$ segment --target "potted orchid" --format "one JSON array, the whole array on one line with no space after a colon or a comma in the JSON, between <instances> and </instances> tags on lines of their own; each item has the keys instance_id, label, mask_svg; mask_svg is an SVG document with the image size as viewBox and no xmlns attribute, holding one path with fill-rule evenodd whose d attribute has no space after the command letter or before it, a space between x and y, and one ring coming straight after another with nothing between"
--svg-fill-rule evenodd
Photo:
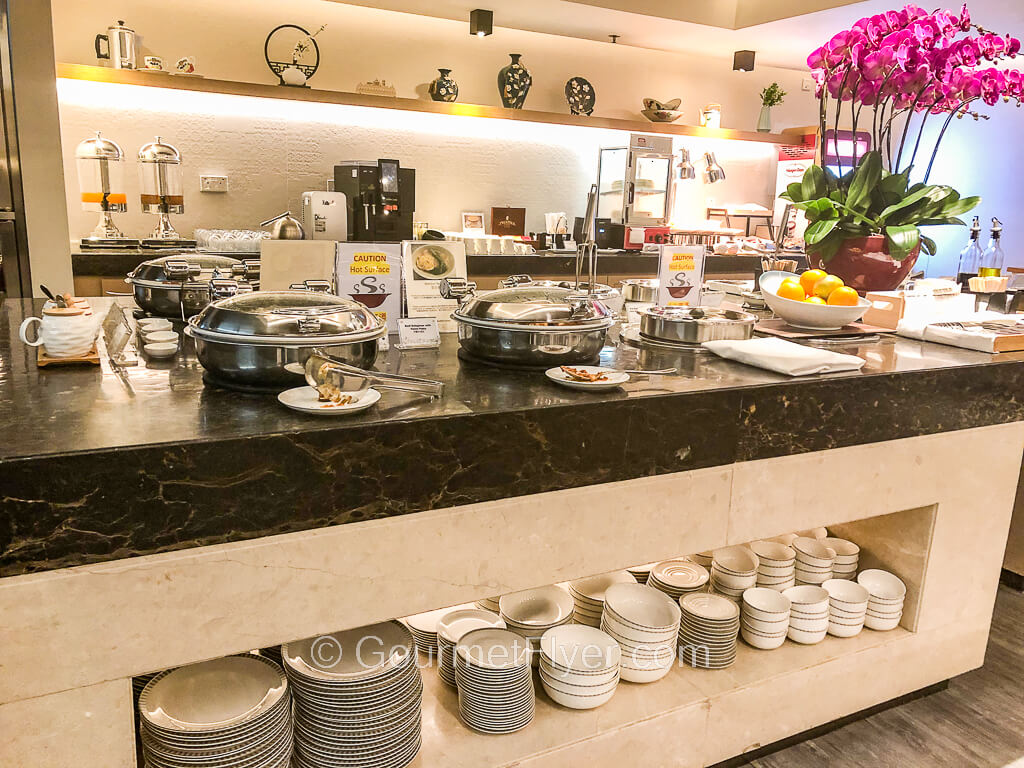
<instances>
[{"instance_id":1,"label":"potted orchid","mask_svg":"<svg viewBox=\"0 0 1024 768\"><path fill-rule=\"evenodd\" d=\"M952 187L928 183L938 150L953 118L989 119L973 109L978 100L989 106L1014 100L1019 108L1024 92L1024 77L1020 71L984 65L1015 57L1022 47L1018 39L993 33L972 23L966 4L959 13L941 10L930 12L909 4L903 8L862 19L813 52L807 60L818 87L820 134L823 144L829 128L837 137L841 124L854 134L852 157L832 159L836 172L825 166L824 154L840 155L832 138L822 150L822 164L809 167L801 182L792 183L781 196L805 212L809 222L804 236L811 266L823 267L860 291L895 289L909 274L922 248L934 254L935 242L921 233L921 226L965 224L959 217L980 203L980 197L962 197ZM858 154L857 129L870 133L870 150Z\"/></svg>"}]
</instances>

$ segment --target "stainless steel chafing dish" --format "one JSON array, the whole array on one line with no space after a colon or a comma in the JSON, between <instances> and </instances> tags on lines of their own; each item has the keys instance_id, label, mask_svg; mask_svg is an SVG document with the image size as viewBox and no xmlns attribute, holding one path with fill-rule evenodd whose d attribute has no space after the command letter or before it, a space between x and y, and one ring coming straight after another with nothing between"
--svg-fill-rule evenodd
<instances>
[{"instance_id":1,"label":"stainless steel chafing dish","mask_svg":"<svg viewBox=\"0 0 1024 768\"><path fill-rule=\"evenodd\" d=\"M287 290L240 294L215 301L189 320L186 333L194 338L199 361L216 382L228 386L271 388L301 385L301 379L284 368L289 363L303 364L316 350L337 361L363 369L373 366L377 355L377 340L388 332L384 323L365 306L350 299L312 291Z\"/></svg>"},{"instance_id":2,"label":"stainless steel chafing dish","mask_svg":"<svg viewBox=\"0 0 1024 768\"><path fill-rule=\"evenodd\" d=\"M699 344L706 341L721 340L750 339L757 319L754 315L745 312L715 308L687 307L666 307L656 306L640 310L640 336L660 342L691 344Z\"/></svg>"},{"instance_id":3,"label":"stainless steel chafing dish","mask_svg":"<svg viewBox=\"0 0 1024 768\"><path fill-rule=\"evenodd\" d=\"M198 312L214 300L258 289L259 260L240 260L223 256L191 253L172 255L145 261L128 274L124 281L133 286L133 295L137 304L149 314L184 319Z\"/></svg>"},{"instance_id":4,"label":"stainless steel chafing dish","mask_svg":"<svg viewBox=\"0 0 1024 768\"><path fill-rule=\"evenodd\" d=\"M549 285L524 284L475 295L475 285L460 278L449 278L441 282L442 296L461 300L459 307L451 316L457 322L460 344L464 351L474 358L491 363L525 366L550 366L591 362L597 358L604 343L608 328L615 323L615 313L599 300L583 291Z\"/></svg>"},{"instance_id":5,"label":"stainless steel chafing dish","mask_svg":"<svg viewBox=\"0 0 1024 768\"><path fill-rule=\"evenodd\" d=\"M655 279L641 279L628 279L621 282L623 296L625 301L647 303L656 303L658 299L659 280Z\"/></svg>"},{"instance_id":6,"label":"stainless steel chafing dish","mask_svg":"<svg viewBox=\"0 0 1024 768\"><path fill-rule=\"evenodd\" d=\"M624 302L622 295L618 290L611 286L595 282L592 288L589 282L581 281L577 288L574 280L534 280L528 275L513 275L500 282L499 287L515 287L529 285L544 287L552 287L570 289L578 293L585 293L603 303L616 314L620 313Z\"/></svg>"}]
</instances>

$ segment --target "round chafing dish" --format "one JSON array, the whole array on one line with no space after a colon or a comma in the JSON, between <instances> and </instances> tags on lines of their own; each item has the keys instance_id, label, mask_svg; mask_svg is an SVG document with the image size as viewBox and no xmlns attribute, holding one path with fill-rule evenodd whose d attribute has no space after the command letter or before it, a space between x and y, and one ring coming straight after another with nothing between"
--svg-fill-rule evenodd
<instances>
[{"instance_id":1,"label":"round chafing dish","mask_svg":"<svg viewBox=\"0 0 1024 768\"><path fill-rule=\"evenodd\" d=\"M125 278L125 282L131 284L135 301L145 311L154 315L184 319L198 312L214 300L258 289L259 260L240 260L224 256L192 253L165 256L143 262Z\"/></svg>"},{"instance_id":2,"label":"round chafing dish","mask_svg":"<svg viewBox=\"0 0 1024 768\"><path fill-rule=\"evenodd\" d=\"M377 355L377 340L387 332L385 324L366 307L354 300L312 291L289 290L245 293L214 301L190 320L185 332L194 338L198 360L217 382L228 386L280 388L298 385L302 381L284 368L289 363L304 364L314 350L319 350L334 360L364 369L373 365Z\"/></svg>"},{"instance_id":3,"label":"round chafing dish","mask_svg":"<svg viewBox=\"0 0 1024 768\"><path fill-rule=\"evenodd\" d=\"M525 284L474 295L475 285L457 277L442 281L442 296L460 299L460 307L451 315L457 322L460 344L464 351L477 360L504 365L537 367L584 363L596 360L604 344L607 331L615 322L614 312L599 300L582 292L557 286Z\"/></svg>"},{"instance_id":4,"label":"round chafing dish","mask_svg":"<svg viewBox=\"0 0 1024 768\"><path fill-rule=\"evenodd\" d=\"M699 344L706 341L748 339L752 336L757 319L754 315L745 312L715 308L689 307L666 307L656 306L640 310L640 336L651 340L678 344Z\"/></svg>"},{"instance_id":5,"label":"round chafing dish","mask_svg":"<svg viewBox=\"0 0 1024 768\"><path fill-rule=\"evenodd\" d=\"M648 303L652 304L657 302L658 298L659 281L656 279L629 279L621 281L622 293L625 301L632 302Z\"/></svg>"},{"instance_id":6,"label":"round chafing dish","mask_svg":"<svg viewBox=\"0 0 1024 768\"><path fill-rule=\"evenodd\" d=\"M569 289L581 293L585 293L603 303L617 315L621 312L624 301L622 293L613 287L596 282L591 290L589 282L581 281L577 289L575 280L534 280L528 275L514 275L500 282L500 287L515 287L528 285Z\"/></svg>"}]
</instances>

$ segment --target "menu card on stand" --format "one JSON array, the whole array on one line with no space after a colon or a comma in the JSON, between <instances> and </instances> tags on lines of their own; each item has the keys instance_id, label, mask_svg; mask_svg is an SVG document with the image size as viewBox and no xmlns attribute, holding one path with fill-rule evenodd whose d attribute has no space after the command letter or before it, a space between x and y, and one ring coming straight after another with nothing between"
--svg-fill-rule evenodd
<instances>
[{"instance_id":1,"label":"menu card on stand","mask_svg":"<svg viewBox=\"0 0 1024 768\"><path fill-rule=\"evenodd\" d=\"M397 322L401 314L401 277L402 269L401 250L399 244L339 242L336 249L335 268L335 292L340 296L355 299L369 308L387 325L389 334L398 331Z\"/></svg>"},{"instance_id":2,"label":"menu card on stand","mask_svg":"<svg viewBox=\"0 0 1024 768\"><path fill-rule=\"evenodd\" d=\"M458 300L441 298L440 281L445 278L455 277L468 278L464 243L452 241L402 241L403 272L406 302L406 316L413 318L431 317L436 319L441 332L455 332L457 328L450 315L458 307Z\"/></svg>"},{"instance_id":3,"label":"menu card on stand","mask_svg":"<svg viewBox=\"0 0 1024 768\"><path fill-rule=\"evenodd\" d=\"M701 304L701 288L703 280L705 261L705 249L703 245L664 245L660 247L659 266L659 285L658 304L662 306L696 306Z\"/></svg>"}]
</instances>

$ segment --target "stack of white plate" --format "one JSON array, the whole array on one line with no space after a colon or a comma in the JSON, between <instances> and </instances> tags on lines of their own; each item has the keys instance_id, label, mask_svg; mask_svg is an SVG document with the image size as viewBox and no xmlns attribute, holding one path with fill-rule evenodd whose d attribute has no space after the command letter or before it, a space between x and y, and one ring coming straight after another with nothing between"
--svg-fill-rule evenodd
<instances>
[{"instance_id":1,"label":"stack of white plate","mask_svg":"<svg viewBox=\"0 0 1024 768\"><path fill-rule=\"evenodd\" d=\"M822 585L829 595L829 617L828 634L839 637L851 637L860 633L864 625L869 599L869 591L858 583L843 579L830 579Z\"/></svg>"},{"instance_id":2,"label":"stack of white plate","mask_svg":"<svg viewBox=\"0 0 1024 768\"><path fill-rule=\"evenodd\" d=\"M600 626L604 602L605 592L611 585L619 583L636 583L634 577L627 571L617 571L589 577L571 582L568 587L575 604L574 613L574 618L577 623L587 625L595 628Z\"/></svg>"},{"instance_id":3,"label":"stack of white plate","mask_svg":"<svg viewBox=\"0 0 1024 768\"><path fill-rule=\"evenodd\" d=\"M148 683L160 673L150 673L142 675L136 676L132 678L133 698L133 703L137 706L139 698L142 692Z\"/></svg>"},{"instance_id":4,"label":"stack of white plate","mask_svg":"<svg viewBox=\"0 0 1024 768\"><path fill-rule=\"evenodd\" d=\"M827 547L818 539L800 536L793 540L791 546L796 552L795 577L798 585L802 584L819 585L833 577L833 567L836 554L835 550Z\"/></svg>"},{"instance_id":5,"label":"stack of white plate","mask_svg":"<svg viewBox=\"0 0 1024 768\"><path fill-rule=\"evenodd\" d=\"M395 620L322 636L282 645L282 655L294 698L294 768L336 768L343 766L366 768L399 768L408 764L419 751L421 740L421 707L423 686L411 635L405 626Z\"/></svg>"},{"instance_id":6,"label":"stack of white plate","mask_svg":"<svg viewBox=\"0 0 1024 768\"><path fill-rule=\"evenodd\" d=\"M796 551L791 547L778 541L767 540L753 542L748 546L758 558L759 562L757 573L756 586L769 588L780 592L795 585L795 573Z\"/></svg>"},{"instance_id":7,"label":"stack of white plate","mask_svg":"<svg viewBox=\"0 0 1024 768\"><path fill-rule=\"evenodd\" d=\"M576 624L552 628L545 633L541 640L539 674L543 687L552 700L564 706L575 709L591 709L602 705L612 698L619 680L620 647L615 639L601 630L586 626Z\"/></svg>"},{"instance_id":8,"label":"stack of white plate","mask_svg":"<svg viewBox=\"0 0 1024 768\"><path fill-rule=\"evenodd\" d=\"M675 600L690 592L703 590L709 579L708 570L702 566L689 560L683 559L675 559L658 563L650 572L647 585L659 590Z\"/></svg>"},{"instance_id":9,"label":"stack of white plate","mask_svg":"<svg viewBox=\"0 0 1024 768\"><path fill-rule=\"evenodd\" d=\"M788 633L790 620L791 602L784 594L771 588L756 587L743 592L741 611L741 635L746 642L756 648L767 650L778 648L784 643Z\"/></svg>"},{"instance_id":10,"label":"stack of white plate","mask_svg":"<svg viewBox=\"0 0 1024 768\"><path fill-rule=\"evenodd\" d=\"M450 611L440 618L437 624L438 672L442 680L452 686L456 686L455 663L454 654L456 645L463 635L474 630L484 628L505 628L506 624L496 613L477 608L465 608Z\"/></svg>"},{"instance_id":11,"label":"stack of white plate","mask_svg":"<svg viewBox=\"0 0 1024 768\"><path fill-rule=\"evenodd\" d=\"M609 586L605 593L604 610L601 621L601 630L611 636L620 646L620 674L622 679L638 683L652 682L666 676L675 658L675 646L679 629L680 607L667 595L649 586L632 583L620 583Z\"/></svg>"},{"instance_id":12,"label":"stack of white plate","mask_svg":"<svg viewBox=\"0 0 1024 768\"><path fill-rule=\"evenodd\" d=\"M463 635L456 647L455 658L460 714L464 722L472 728L485 733L508 733L524 728L532 719L536 708L530 657L530 645L524 638L508 630L488 628L470 631Z\"/></svg>"},{"instance_id":13,"label":"stack of white plate","mask_svg":"<svg viewBox=\"0 0 1024 768\"><path fill-rule=\"evenodd\" d=\"M697 553L690 555L686 558L702 566L707 569L711 568L713 560L713 551L706 551L704 552Z\"/></svg>"},{"instance_id":14,"label":"stack of white plate","mask_svg":"<svg viewBox=\"0 0 1024 768\"><path fill-rule=\"evenodd\" d=\"M633 576L637 583L646 584L650 572L657 563L655 562L636 566L626 569Z\"/></svg>"},{"instance_id":15,"label":"stack of white plate","mask_svg":"<svg viewBox=\"0 0 1024 768\"><path fill-rule=\"evenodd\" d=\"M557 586L552 585L504 595L499 600L501 618L505 621L507 628L530 641L532 666L538 666L541 637L550 629L572 622L574 613L574 600L565 590Z\"/></svg>"},{"instance_id":16,"label":"stack of white plate","mask_svg":"<svg viewBox=\"0 0 1024 768\"><path fill-rule=\"evenodd\" d=\"M884 631L896 628L900 624L906 593L906 585L895 575L884 570L870 569L861 572L857 578L857 582L869 591L869 599L866 611L865 625L870 629Z\"/></svg>"},{"instance_id":17,"label":"stack of white plate","mask_svg":"<svg viewBox=\"0 0 1024 768\"><path fill-rule=\"evenodd\" d=\"M279 666L256 655L245 654L190 665L157 674L143 689L138 702L141 725L141 737L146 765L150 768L187 768L193 766L208 768L234 768L243 764L250 768L286 768L290 763L292 748L291 698L288 683Z\"/></svg>"},{"instance_id":18,"label":"stack of white plate","mask_svg":"<svg viewBox=\"0 0 1024 768\"><path fill-rule=\"evenodd\" d=\"M414 639L417 650L427 656L434 657L438 654L437 625L441 618L455 610L463 608L473 608L468 604L454 606L438 609L407 617L403 619L403 623L408 627Z\"/></svg>"},{"instance_id":19,"label":"stack of white plate","mask_svg":"<svg viewBox=\"0 0 1024 768\"><path fill-rule=\"evenodd\" d=\"M758 577L759 559L751 550L743 546L733 546L714 551L710 580L712 590L733 600L739 602L745 590L756 586Z\"/></svg>"},{"instance_id":20,"label":"stack of white plate","mask_svg":"<svg viewBox=\"0 0 1024 768\"><path fill-rule=\"evenodd\" d=\"M259 654L265 658L269 659L280 666L283 666L281 651L281 645L276 645L266 648L260 649Z\"/></svg>"},{"instance_id":21,"label":"stack of white plate","mask_svg":"<svg viewBox=\"0 0 1024 768\"><path fill-rule=\"evenodd\" d=\"M494 597L485 598L476 601L475 605L478 609L489 611L493 613L498 613L499 609L499 602L500 596L496 596Z\"/></svg>"},{"instance_id":22,"label":"stack of white plate","mask_svg":"<svg viewBox=\"0 0 1024 768\"><path fill-rule=\"evenodd\" d=\"M678 636L680 659L689 666L710 669L726 668L735 661L737 638L740 627L740 608L734 601L720 595L699 593L685 595L680 601L682 612Z\"/></svg>"},{"instance_id":23,"label":"stack of white plate","mask_svg":"<svg viewBox=\"0 0 1024 768\"><path fill-rule=\"evenodd\" d=\"M801 644L814 644L823 640L828 632L830 611L829 594L823 587L812 585L798 585L782 592L791 601L790 624L787 637Z\"/></svg>"},{"instance_id":24,"label":"stack of white plate","mask_svg":"<svg viewBox=\"0 0 1024 768\"><path fill-rule=\"evenodd\" d=\"M832 537L821 538L821 543L836 552L833 567L833 578L851 580L855 579L859 564L860 547L851 541Z\"/></svg>"}]
</instances>

